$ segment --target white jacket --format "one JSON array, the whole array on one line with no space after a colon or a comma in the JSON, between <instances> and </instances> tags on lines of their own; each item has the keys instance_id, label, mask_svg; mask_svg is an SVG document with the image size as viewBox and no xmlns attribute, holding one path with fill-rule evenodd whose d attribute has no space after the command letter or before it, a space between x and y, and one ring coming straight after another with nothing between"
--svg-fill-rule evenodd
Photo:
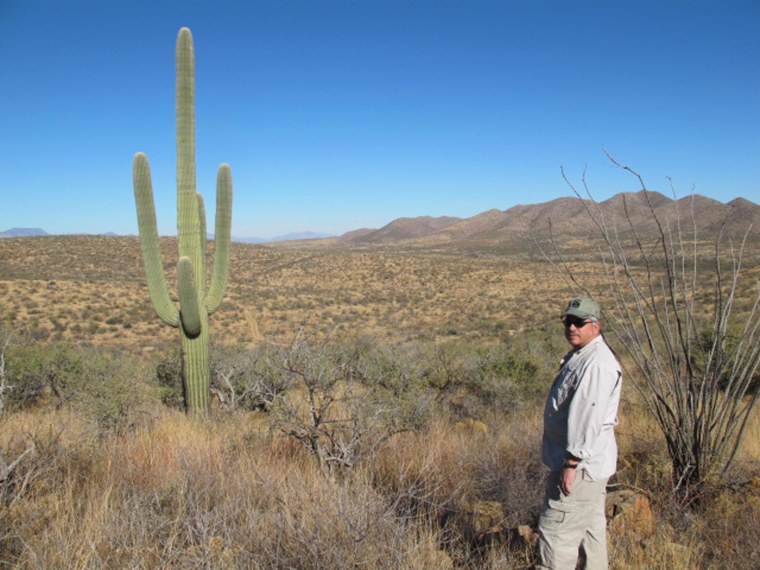
<instances>
[{"instance_id":1,"label":"white jacket","mask_svg":"<svg viewBox=\"0 0 760 570\"><path fill-rule=\"evenodd\" d=\"M617 451L614 429L618 422L617 416L622 380L622 374L620 364L600 334L582 348L570 352L563 358L560 372L555 379L547 398L544 414L544 429L542 450L543 462L551 471L559 471L568 454L581 459L578 469L585 469L590 480L598 480L610 477L616 471Z\"/></svg>"}]
</instances>

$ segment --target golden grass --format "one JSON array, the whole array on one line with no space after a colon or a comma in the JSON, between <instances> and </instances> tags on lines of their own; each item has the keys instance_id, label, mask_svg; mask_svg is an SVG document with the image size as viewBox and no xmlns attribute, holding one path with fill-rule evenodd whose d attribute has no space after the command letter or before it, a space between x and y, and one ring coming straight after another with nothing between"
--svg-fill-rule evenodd
<instances>
[{"instance_id":1,"label":"golden grass","mask_svg":"<svg viewBox=\"0 0 760 570\"><path fill-rule=\"evenodd\" d=\"M532 561L530 548L511 545L501 534L486 544L473 536L478 509L494 502L502 506L504 529L535 522L542 491L539 457L541 410L539 406L467 421L442 416L421 432L396 434L372 461L332 479L326 478L305 450L288 438L269 436L267 414L216 415L202 424L158 407L134 430L116 436L63 409L12 413L0 422L0 447L9 461L36 441L37 449L2 487L4 495L0 508L0 567L21 568L528 568ZM545 264L498 257L386 250L348 251L305 251L237 245L233 246L230 284L223 307L212 317L213 339L225 344L254 345L262 339L287 339L302 327L319 335L366 332L381 338L421 335L432 339L453 335L486 340L555 322L558 303L568 292ZM40 337L147 353L176 343L176 331L157 322L146 294L137 239L79 237L0 241L0 320L29 327ZM744 476L739 487L722 489L691 513L678 513L670 496L670 467L662 438L652 417L642 408L628 378L618 433L621 453L618 483L645 491L652 503L656 534L644 537L631 530L610 544L611 568L755 568L760 512L760 413L753 414L737 459ZM163 240L169 282L176 248L172 240ZM599 268L585 262L574 269L592 276Z\"/></svg>"},{"instance_id":2,"label":"golden grass","mask_svg":"<svg viewBox=\"0 0 760 570\"><path fill-rule=\"evenodd\" d=\"M755 461L760 462L760 410L755 408L750 417L741 443L738 452L738 458L743 461Z\"/></svg>"},{"instance_id":3,"label":"golden grass","mask_svg":"<svg viewBox=\"0 0 760 570\"><path fill-rule=\"evenodd\" d=\"M418 568L443 554L429 546L434 532L405 522L396 516L386 499L375 491L365 472L352 477L350 484L339 484L324 477L311 463L272 451L266 440L248 430L245 420L198 423L177 414L165 414L134 434L107 440L97 451L87 449L87 444L75 436L87 427L59 414L20 414L9 419L4 426L5 436L32 429L35 438L44 424L59 434L54 456L34 459L41 472L37 486L1 514L4 521L0 562L17 567L33 567L268 568L280 567L321 568L361 567L374 568ZM46 476L59 469L62 476L74 468L88 472L87 478Z\"/></svg>"},{"instance_id":4,"label":"golden grass","mask_svg":"<svg viewBox=\"0 0 760 570\"><path fill-rule=\"evenodd\" d=\"M412 253L389 250L347 251L304 251L232 244L229 287L223 305L212 318L213 338L219 343L255 345L262 338L288 340L301 326L323 336L343 332L390 337L401 331L425 335L468 334L490 334L497 324L502 331L518 331L556 315L556 299L568 296L561 283L543 264L497 256L483 257L462 254ZM34 329L39 338L70 339L78 343L153 351L176 341L177 331L162 325L154 315L147 293L138 243L135 238L104 238L77 236L0 241L0 294L0 320ZM173 240L164 238L162 245L169 284L175 283Z\"/></svg>"},{"instance_id":5,"label":"golden grass","mask_svg":"<svg viewBox=\"0 0 760 570\"><path fill-rule=\"evenodd\" d=\"M503 506L503 517L489 522L506 529L534 522L543 489L537 455L541 420L538 411L526 409L509 416L500 415L462 422L439 418L423 431L396 435L374 460L336 478L326 478L304 449L285 438L267 436L256 414L215 416L203 423L165 410L131 433L102 436L92 425L64 411L19 412L7 416L0 427L0 445L9 454L18 453L33 438L44 444L37 455L22 464L17 475L31 479L21 496L0 505L0 563L15 568L57 567L76 568L328 568L528 568L532 560L530 549L494 537L478 551L465 546L482 532L479 510L495 503ZM656 534L644 537L633 530L613 537L610 547L612 569L655 568L749 568L741 562L757 535L750 523L760 517L760 486L737 493L726 491L713 498L708 511L691 513L688 524L670 513L662 488L651 488ZM651 483L651 477L635 473L651 468L641 450L654 443L651 422L628 407L621 426L622 481Z\"/></svg>"}]
</instances>

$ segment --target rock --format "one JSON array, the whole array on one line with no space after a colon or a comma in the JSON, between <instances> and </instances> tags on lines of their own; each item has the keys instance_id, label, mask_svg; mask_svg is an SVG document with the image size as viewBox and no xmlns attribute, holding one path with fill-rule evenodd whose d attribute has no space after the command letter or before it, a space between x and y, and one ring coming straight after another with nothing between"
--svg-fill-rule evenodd
<instances>
[{"instance_id":1,"label":"rock","mask_svg":"<svg viewBox=\"0 0 760 570\"><path fill-rule=\"evenodd\" d=\"M630 490L620 490L608 493L605 508L608 521L608 531L612 537L633 534L642 539L654 535L655 519L649 499L646 495Z\"/></svg>"},{"instance_id":2,"label":"rock","mask_svg":"<svg viewBox=\"0 0 760 570\"><path fill-rule=\"evenodd\" d=\"M526 524L510 528L505 525L506 519L504 507L500 502L494 501L477 500L461 502L456 512L450 514L449 523L453 523L459 532L468 540L481 545L490 544L502 544L511 549L532 550L538 541L539 535L531 526Z\"/></svg>"},{"instance_id":3,"label":"rock","mask_svg":"<svg viewBox=\"0 0 760 570\"><path fill-rule=\"evenodd\" d=\"M504 532L503 524L504 520L504 507L500 502L492 501L475 501L462 503L456 516L457 523L465 536L472 540L481 540L489 536L499 535Z\"/></svg>"},{"instance_id":4,"label":"rock","mask_svg":"<svg viewBox=\"0 0 760 570\"><path fill-rule=\"evenodd\" d=\"M519 548L533 548L539 537L537 532L532 529L529 525L521 525L516 528L510 529L509 533L510 537L510 544Z\"/></svg>"}]
</instances>

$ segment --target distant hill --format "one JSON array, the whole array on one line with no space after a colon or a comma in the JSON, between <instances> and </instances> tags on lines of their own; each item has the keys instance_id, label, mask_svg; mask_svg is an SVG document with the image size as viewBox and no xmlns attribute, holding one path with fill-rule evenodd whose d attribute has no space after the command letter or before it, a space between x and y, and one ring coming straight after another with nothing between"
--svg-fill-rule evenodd
<instances>
[{"instance_id":1,"label":"distant hill","mask_svg":"<svg viewBox=\"0 0 760 570\"><path fill-rule=\"evenodd\" d=\"M302 232L292 233L288 234L271 238L265 241L272 242L283 241L306 240L321 239L333 237L332 235L322 233L306 231Z\"/></svg>"},{"instance_id":2,"label":"distant hill","mask_svg":"<svg viewBox=\"0 0 760 570\"><path fill-rule=\"evenodd\" d=\"M575 197L565 197L539 204L515 206L504 211L493 209L466 219L447 217L438 218L424 217L398 219L379 229L373 230L364 229L346 233L335 240L327 240L326 245L344 244L361 246L376 245L396 245L408 247L430 247L467 246L474 247L525 243L528 234L545 234L551 229L554 234L570 238L581 238L593 235L597 232L593 219L607 227L609 231L624 235L634 226L641 236L653 235L657 228L652 212L669 231L678 231L676 221L680 220L681 230L687 234L693 231L695 224L700 236L715 236L719 230L730 235L738 236L752 226L754 236L760 238L760 206L743 198L738 198L726 204L698 195L674 200L654 191L632 193L620 193L605 201L597 203Z\"/></svg>"},{"instance_id":3,"label":"distant hill","mask_svg":"<svg viewBox=\"0 0 760 570\"><path fill-rule=\"evenodd\" d=\"M242 243L265 243L286 241L322 239L333 237L329 234L305 231L306 232L292 233L267 239L255 237L232 237L232 241ZM44 229L38 228L12 228L7 230L0 232L0 238L30 237L51 236ZM113 232L109 232L97 235L116 237L120 235ZM214 240L213 234L208 234L208 239Z\"/></svg>"},{"instance_id":4,"label":"distant hill","mask_svg":"<svg viewBox=\"0 0 760 570\"><path fill-rule=\"evenodd\" d=\"M359 243L390 243L422 237L445 229L461 221L461 218L449 217L433 217L426 216L414 218L400 218L375 231L357 234L353 231L350 240Z\"/></svg>"},{"instance_id":5,"label":"distant hill","mask_svg":"<svg viewBox=\"0 0 760 570\"><path fill-rule=\"evenodd\" d=\"M304 232L292 233L267 239L266 238L250 237L232 237L232 241L242 243L267 243L289 241L309 240L330 238L335 236L328 234L306 231ZM213 235L209 235L209 239L213 239Z\"/></svg>"},{"instance_id":6,"label":"distant hill","mask_svg":"<svg viewBox=\"0 0 760 570\"><path fill-rule=\"evenodd\" d=\"M686 236L696 228L699 236L708 238L720 232L738 238L751 227L751 239L760 240L760 206L744 198L737 198L726 204L700 195L693 195L674 200L655 191L620 193L601 203L575 197L563 197L544 203L514 206L506 210L492 209L469 218L423 216L412 218L399 218L378 229L360 228L336 237L314 232L292 233L268 239L232 237L234 242L265 244L286 247L308 247L312 248L396 246L408 248L459 249L525 249L531 235L547 235L550 229L555 236L571 239L580 239L598 235L594 220L621 236L631 232L633 226L641 237L651 237L657 230L653 212L664 226L665 231L678 232L677 220ZM0 237L48 236L47 232L38 228L13 228L0 233Z\"/></svg>"},{"instance_id":7,"label":"distant hill","mask_svg":"<svg viewBox=\"0 0 760 570\"><path fill-rule=\"evenodd\" d=\"M7 230L0 232L0 238L24 237L45 236L50 235L42 229L38 228L12 228Z\"/></svg>"},{"instance_id":8,"label":"distant hill","mask_svg":"<svg viewBox=\"0 0 760 570\"><path fill-rule=\"evenodd\" d=\"M238 237L232 236L231 239L232 242L253 244L264 243L268 241L268 240L264 238L252 237ZM214 239L213 234L209 234L207 239Z\"/></svg>"}]
</instances>

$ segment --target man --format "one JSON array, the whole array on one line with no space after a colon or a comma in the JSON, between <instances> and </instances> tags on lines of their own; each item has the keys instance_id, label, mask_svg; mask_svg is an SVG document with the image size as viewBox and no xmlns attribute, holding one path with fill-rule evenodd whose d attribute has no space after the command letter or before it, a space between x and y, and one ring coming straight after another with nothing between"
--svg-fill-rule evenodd
<instances>
[{"instance_id":1,"label":"man","mask_svg":"<svg viewBox=\"0 0 760 570\"><path fill-rule=\"evenodd\" d=\"M543 461L550 471L547 480L546 493L539 523L539 568L556 570L575 569L580 547L585 551L587 569L607 569L605 501L607 480L616 472L617 448L613 429L616 424L622 379L620 364L601 334L599 305L589 297L579 297L570 301L562 316L566 338L573 349L562 359L560 370L550 390L545 407L542 451Z\"/></svg>"}]
</instances>

